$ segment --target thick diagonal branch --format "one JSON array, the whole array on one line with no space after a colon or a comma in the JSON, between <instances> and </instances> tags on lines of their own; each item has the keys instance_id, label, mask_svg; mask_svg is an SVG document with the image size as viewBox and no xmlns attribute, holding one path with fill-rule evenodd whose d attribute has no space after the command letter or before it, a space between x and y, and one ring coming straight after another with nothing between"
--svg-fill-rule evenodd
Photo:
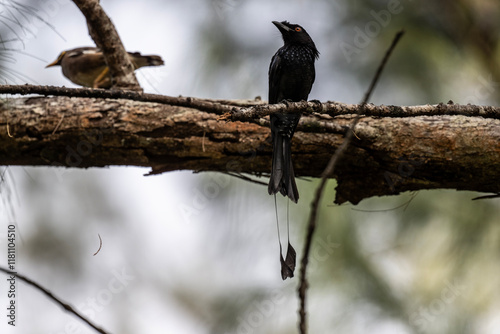
<instances>
[{"instance_id":1,"label":"thick diagonal branch","mask_svg":"<svg viewBox=\"0 0 500 334\"><path fill-rule=\"evenodd\" d=\"M130 90L141 90L140 86L134 73L134 68L129 58L121 40L111 20L104 11L98 0L73 0L85 17L88 25L89 33L98 47L102 50L112 78L113 87Z\"/></svg>"}]
</instances>

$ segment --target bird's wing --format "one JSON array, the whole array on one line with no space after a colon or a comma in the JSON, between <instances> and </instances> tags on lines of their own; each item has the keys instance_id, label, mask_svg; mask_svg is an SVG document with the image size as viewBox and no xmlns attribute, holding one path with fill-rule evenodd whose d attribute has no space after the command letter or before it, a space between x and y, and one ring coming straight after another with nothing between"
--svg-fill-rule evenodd
<instances>
[{"instance_id":1,"label":"bird's wing","mask_svg":"<svg viewBox=\"0 0 500 334\"><path fill-rule=\"evenodd\" d=\"M280 79L282 75L282 67L281 62L282 64L281 58L278 51L273 57L269 69L269 88L268 103L276 103L280 102L279 99Z\"/></svg>"},{"instance_id":2,"label":"bird's wing","mask_svg":"<svg viewBox=\"0 0 500 334\"><path fill-rule=\"evenodd\" d=\"M66 58L74 69L84 73L98 67L105 67L106 63L102 52L100 49L92 47L82 47L67 52Z\"/></svg>"},{"instance_id":3,"label":"bird's wing","mask_svg":"<svg viewBox=\"0 0 500 334\"><path fill-rule=\"evenodd\" d=\"M97 55L102 56L102 52L98 48L94 47L79 47L81 48L77 48L70 50L66 51L66 56L69 57L76 57L84 55L89 56Z\"/></svg>"}]
</instances>

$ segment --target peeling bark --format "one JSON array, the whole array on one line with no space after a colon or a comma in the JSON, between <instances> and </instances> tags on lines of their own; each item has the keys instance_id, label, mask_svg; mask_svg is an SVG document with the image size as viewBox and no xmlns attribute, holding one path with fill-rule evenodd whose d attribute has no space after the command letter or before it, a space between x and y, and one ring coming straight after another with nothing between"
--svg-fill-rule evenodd
<instances>
[{"instance_id":1,"label":"peeling bark","mask_svg":"<svg viewBox=\"0 0 500 334\"><path fill-rule=\"evenodd\" d=\"M180 170L232 172L267 175L271 166L271 148L266 117L256 120L251 123L218 121L219 115L188 107L117 99L50 97L6 99L0 106L0 165L46 165L84 168L117 165L150 166L153 173ZM337 168L334 176L338 182L336 203L349 201L355 204L367 197L396 194L410 190L447 188L485 192L500 192L499 176L500 152L500 120L458 115L437 115L399 118L389 117L362 117L356 128L356 136ZM341 143L353 116L312 115L303 117L292 142L293 159L297 176L319 177L332 154ZM256 101L231 101L232 105L249 106L262 102Z\"/></svg>"}]
</instances>

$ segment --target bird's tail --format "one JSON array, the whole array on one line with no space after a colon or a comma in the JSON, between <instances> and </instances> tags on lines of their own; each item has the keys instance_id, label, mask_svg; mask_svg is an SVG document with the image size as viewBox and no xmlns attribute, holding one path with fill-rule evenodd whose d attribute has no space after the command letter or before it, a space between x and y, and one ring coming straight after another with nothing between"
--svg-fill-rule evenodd
<instances>
[{"instance_id":1,"label":"bird's tail","mask_svg":"<svg viewBox=\"0 0 500 334\"><path fill-rule=\"evenodd\" d=\"M138 52L129 52L129 54L136 68L136 69L141 67L148 66L157 66L164 65L164 61L163 60L160 56L156 55L142 55Z\"/></svg>"},{"instance_id":2,"label":"bird's tail","mask_svg":"<svg viewBox=\"0 0 500 334\"><path fill-rule=\"evenodd\" d=\"M282 131L282 129L278 130L271 125L273 146L273 154L271 175L268 187L268 194L275 194L279 192L284 196L289 197L293 202L297 203L299 198L298 190L296 185L291 153L291 136L296 125L294 123L292 131ZM279 120L274 119L271 115L271 123L280 123Z\"/></svg>"}]
</instances>

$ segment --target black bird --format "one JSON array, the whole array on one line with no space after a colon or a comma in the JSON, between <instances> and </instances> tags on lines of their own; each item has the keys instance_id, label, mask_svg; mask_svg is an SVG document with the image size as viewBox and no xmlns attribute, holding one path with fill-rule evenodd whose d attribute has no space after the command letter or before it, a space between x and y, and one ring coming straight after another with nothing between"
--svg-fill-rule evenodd
<instances>
[{"instance_id":1,"label":"black bird","mask_svg":"<svg viewBox=\"0 0 500 334\"><path fill-rule=\"evenodd\" d=\"M314 61L320 56L313 41L304 28L299 25L293 24L286 21L280 22L274 21L272 22L280 31L284 41L284 46L279 49L272 58L269 70L269 94L268 101L272 104L284 101L297 102L307 99L315 79ZM299 195L295 181L295 177L291 157L291 140L302 114L294 113L285 114L275 113L270 115L270 124L272 136L273 150L272 170L268 188L269 195L279 192L284 196L288 196L291 200L297 203Z\"/></svg>"},{"instance_id":2,"label":"black bird","mask_svg":"<svg viewBox=\"0 0 500 334\"><path fill-rule=\"evenodd\" d=\"M290 101L295 102L307 99L315 79L314 61L320 56L313 41L306 31L300 25L292 24L286 21L280 22L274 21L272 22L280 31L284 41L284 46L280 48L272 58L269 70L269 103L278 103L284 101ZM275 195L279 192L296 203L300 199L296 184L291 156L291 140L302 114L294 113L285 114L275 113L270 115L270 124L272 136L273 150L272 170L267 192ZM281 242L280 247L281 276L283 280L294 276L296 253L288 238L287 256L283 260ZM278 240L279 238L279 223L278 225Z\"/></svg>"}]
</instances>

